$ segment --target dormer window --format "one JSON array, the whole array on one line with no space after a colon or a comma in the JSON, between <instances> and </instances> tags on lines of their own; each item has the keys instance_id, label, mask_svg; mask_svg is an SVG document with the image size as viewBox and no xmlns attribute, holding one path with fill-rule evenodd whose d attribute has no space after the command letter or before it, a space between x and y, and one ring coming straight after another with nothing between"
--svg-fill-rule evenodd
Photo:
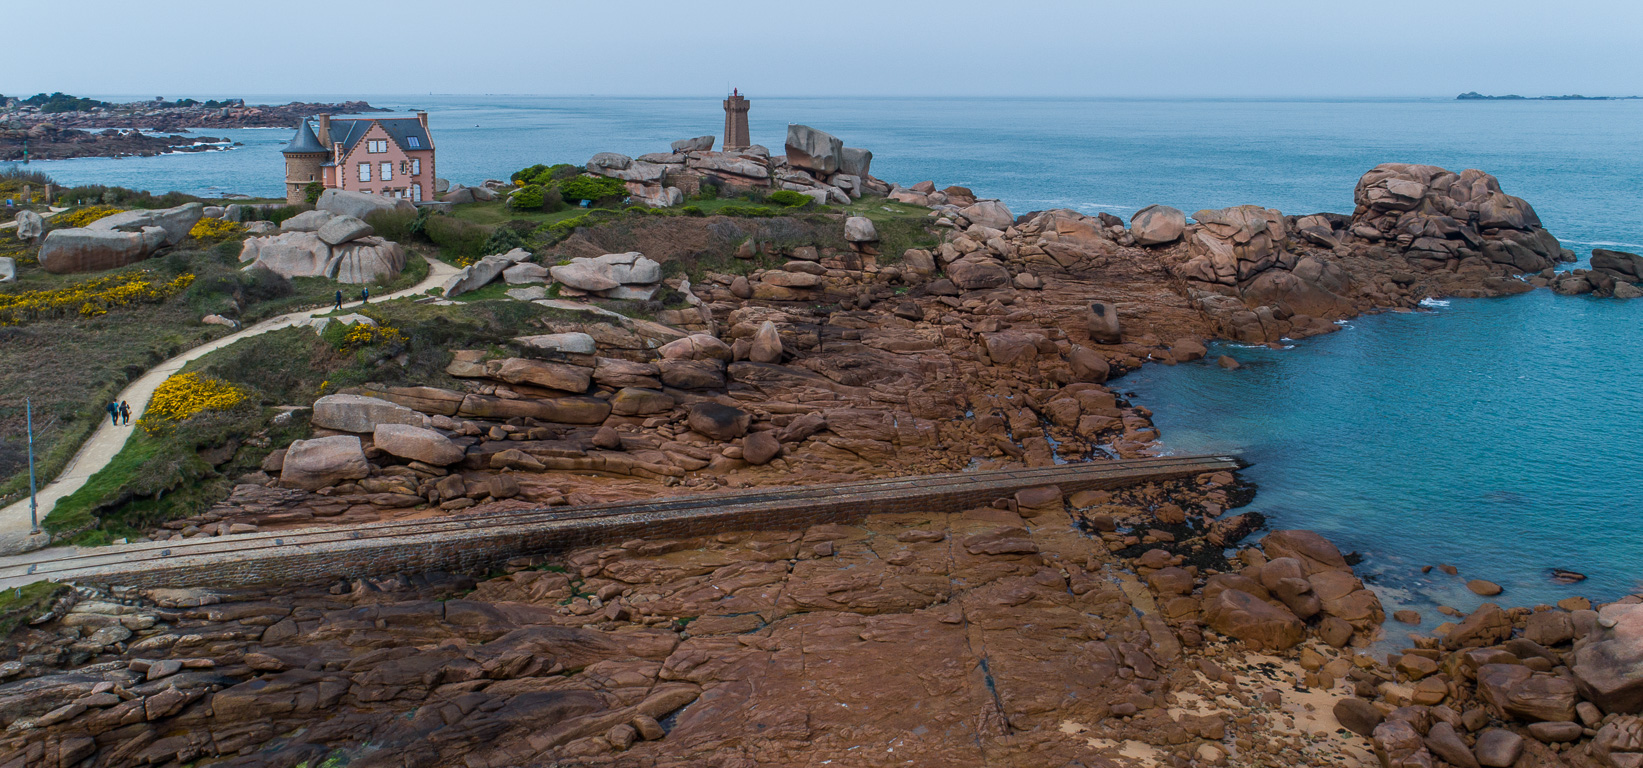
<instances>
[{"instance_id":1,"label":"dormer window","mask_svg":"<svg viewBox=\"0 0 1643 768\"><path fill-rule=\"evenodd\" d=\"M407 144L409 149L420 149L419 137L411 136L407 138Z\"/></svg>"}]
</instances>

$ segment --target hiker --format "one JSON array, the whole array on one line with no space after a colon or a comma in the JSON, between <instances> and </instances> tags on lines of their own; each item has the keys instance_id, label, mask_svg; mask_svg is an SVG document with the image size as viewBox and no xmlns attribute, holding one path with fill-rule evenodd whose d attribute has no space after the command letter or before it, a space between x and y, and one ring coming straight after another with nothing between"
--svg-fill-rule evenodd
<instances>
[{"instance_id":1,"label":"hiker","mask_svg":"<svg viewBox=\"0 0 1643 768\"><path fill-rule=\"evenodd\" d=\"M111 422L113 426L119 426L118 413L118 407L115 403L111 402L105 407L105 411L111 416Z\"/></svg>"},{"instance_id":2,"label":"hiker","mask_svg":"<svg viewBox=\"0 0 1643 768\"><path fill-rule=\"evenodd\" d=\"M125 401L120 401L119 410L122 422L122 426L128 426L131 410L127 402Z\"/></svg>"},{"instance_id":3,"label":"hiker","mask_svg":"<svg viewBox=\"0 0 1643 768\"><path fill-rule=\"evenodd\" d=\"M343 294L340 289L336 291L335 298L335 310L341 311L343 302Z\"/></svg>"},{"instance_id":4,"label":"hiker","mask_svg":"<svg viewBox=\"0 0 1643 768\"><path fill-rule=\"evenodd\" d=\"M369 297L369 292L368 287L362 287L360 293L360 300L362 304L368 303Z\"/></svg>"}]
</instances>

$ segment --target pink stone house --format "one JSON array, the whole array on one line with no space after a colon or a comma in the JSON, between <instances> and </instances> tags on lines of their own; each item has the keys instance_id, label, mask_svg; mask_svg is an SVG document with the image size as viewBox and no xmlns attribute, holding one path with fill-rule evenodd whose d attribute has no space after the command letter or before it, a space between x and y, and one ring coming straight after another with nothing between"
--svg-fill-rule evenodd
<instances>
[{"instance_id":1,"label":"pink stone house","mask_svg":"<svg viewBox=\"0 0 1643 768\"><path fill-rule=\"evenodd\" d=\"M299 125L295 136L283 151L286 162L288 203L296 204L305 201L305 186L317 180L324 187L404 198L417 202L434 199L435 148L428 129L428 113L419 112L413 117L396 117L332 119L330 115L319 115L317 133L306 119Z\"/></svg>"}]
</instances>

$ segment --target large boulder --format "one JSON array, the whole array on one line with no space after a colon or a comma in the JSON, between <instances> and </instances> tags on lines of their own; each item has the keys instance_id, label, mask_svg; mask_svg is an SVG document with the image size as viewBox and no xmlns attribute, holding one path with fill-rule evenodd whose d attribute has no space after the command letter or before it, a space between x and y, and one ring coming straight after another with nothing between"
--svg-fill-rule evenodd
<instances>
[{"instance_id":1,"label":"large boulder","mask_svg":"<svg viewBox=\"0 0 1643 768\"><path fill-rule=\"evenodd\" d=\"M1244 205L1229 208L1200 210L1192 215L1198 223L1197 231L1188 239L1190 261L1181 268L1189 277L1229 285L1248 279L1274 266L1280 260L1285 233L1282 215L1279 211L1252 205Z\"/></svg>"},{"instance_id":2,"label":"large boulder","mask_svg":"<svg viewBox=\"0 0 1643 768\"><path fill-rule=\"evenodd\" d=\"M960 213L974 224L984 226L992 229L1003 230L1013 225L1014 217L1010 210L999 200L982 200L960 210Z\"/></svg>"},{"instance_id":3,"label":"large boulder","mask_svg":"<svg viewBox=\"0 0 1643 768\"><path fill-rule=\"evenodd\" d=\"M785 147L788 163L791 167L805 169L821 175L830 175L839 171L843 147L841 140L825 132L801 124L789 124Z\"/></svg>"},{"instance_id":4,"label":"large boulder","mask_svg":"<svg viewBox=\"0 0 1643 768\"><path fill-rule=\"evenodd\" d=\"M548 268L532 263L518 263L503 270L502 277L509 285L534 284L547 283L551 278L551 274Z\"/></svg>"},{"instance_id":5,"label":"large boulder","mask_svg":"<svg viewBox=\"0 0 1643 768\"><path fill-rule=\"evenodd\" d=\"M610 399L612 412L618 415L629 416L649 415L671 411L675 404L674 397L654 389L635 387L624 387L616 392Z\"/></svg>"},{"instance_id":6,"label":"large boulder","mask_svg":"<svg viewBox=\"0 0 1643 768\"><path fill-rule=\"evenodd\" d=\"M845 224L845 241L855 243L877 242L879 238L873 223L869 218L858 216L853 216L846 219Z\"/></svg>"},{"instance_id":7,"label":"large boulder","mask_svg":"<svg viewBox=\"0 0 1643 768\"><path fill-rule=\"evenodd\" d=\"M432 426L429 417L404 406L379 398L348 394L335 394L319 398L313 405L312 424L316 427L337 431L363 434L374 432L378 424L403 424L426 428Z\"/></svg>"},{"instance_id":8,"label":"large boulder","mask_svg":"<svg viewBox=\"0 0 1643 768\"><path fill-rule=\"evenodd\" d=\"M16 278L16 270L14 258L9 257L0 257L0 284L14 282Z\"/></svg>"},{"instance_id":9,"label":"large boulder","mask_svg":"<svg viewBox=\"0 0 1643 768\"><path fill-rule=\"evenodd\" d=\"M1150 205L1143 208L1133 215L1130 221L1130 231L1137 244L1145 246L1169 244L1178 241L1185 231L1186 219L1184 212L1172 207L1160 205Z\"/></svg>"},{"instance_id":10,"label":"large boulder","mask_svg":"<svg viewBox=\"0 0 1643 768\"><path fill-rule=\"evenodd\" d=\"M1220 633L1240 640L1257 649L1284 650L1297 644L1304 638L1305 624L1290 611L1265 601L1247 592L1236 589L1225 589L1208 601L1203 611L1206 624Z\"/></svg>"},{"instance_id":11,"label":"large boulder","mask_svg":"<svg viewBox=\"0 0 1643 768\"><path fill-rule=\"evenodd\" d=\"M966 257L950 264L945 269L946 273L953 284L962 290L982 290L1000 287L1009 283L1011 278L1004 266L995 259Z\"/></svg>"},{"instance_id":12,"label":"large boulder","mask_svg":"<svg viewBox=\"0 0 1643 768\"><path fill-rule=\"evenodd\" d=\"M623 171L629 169L633 163L632 157L612 152L601 152L594 155L584 166L589 173L600 175L609 175L613 172Z\"/></svg>"},{"instance_id":13,"label":"large boulder","mask_svg":"<svg viewBox=\"0 0 1643 768\"><path fill-rule=\"evenodd\" d=\"M180 206L164 209L123 211L94 221L86 225L87 229L102 231L141 232L150 227L158 227L165 231L165 244L175 245L183 241L202 216L204 206L200 203L187 203Z\"/></svg>"},{"instance_id":14,"label":"large boulder","mask_svg":"<svg viewBox=\"0 0 1643 768\"><path fill-rule=\"evenodd\" d=\"M363 479L369 475L370 466L364 454L360 438L352 434L294 441L285 452L281 469L280 486L311 491L330 486L346 480Z\"/></svg>"},{"instance_id":15,"label":"large boulder","mask_svg":"<svg viewBox=\"0 0 1643 768\"><path fill-rule=\"evenodd\" d=\"M708 135L674 141L670 145L672 152L677 153L711 151L715 141L715 136Z\"/></svg>"},{"instance_id":16,"label":"large boulder","mask_svg":"<svg viewBox=\"0 0 1643 768\"><path fill-rule=\"evenodd\" d=\"M845 147L841 148L839 171L844 174L855 176L865 179L870 175L870 168L873 157L872 151L860 148Z\"/></svg>"},{"instance_id":17,"label":"large boulder","mask_svg":"<svg viewBox=\"0 0 1643 768\"><path fill-rule=\"evenodd\" d=\"M590 259L573 259L571 263L553 266L548 270L555 281L579 290L595 293L612 290L618 287L622 284L612 277L609 266Z\"/></svg>"},{"instance_id":18,"label":"large boulder","mask_svg":"<svg viewBox=\"0 0 1643 768\"><path fill-rule=\"evenodd\" d=\"M534 348L565 354L592 355L597 352L597 342L590 334L579 332L567 332L565 333L547 334L517 338L516 341Z\"/></svg>"},{"instance_id":19,"label":"large boulder","mask_svg":"<svg viewBox=\"0 0 1643 768\"><path fill-rule=\"evenodd\" d=\"M709 401L693 404L688 411L687 424L693 431L715 440L729 441L746 435L752 416L741 409Z\"/></svg>"},{"instance_id":20,"label":"large boulder","mask_svg":"<svg viewBox=\"0 0 1643 768\"><path fill-rule=\"evenodd\" d=\"M267 237L247 238L242 244L240 260L269 270L286 278L299 277L325 277L327 268L331 263L331 248L313 232L295 231Z\"/></svg>"},{"instance_id":21,"label":"large boulder","mask_svg":"<svg viewBox=\"0 0 1643 768\"><path fill-rule=\"evenodd\" d=\"M1289 529L1270 532L1260 543L1268 559L1292 558L1301 564L1303 575L1309 576L1322 571L1351 571L1350 567L1345 558L1333 544L1320 534L1310 530Z\"/></svg>"},{"instance_id":22,"label":"large boulder","mask_svg":"<svg viewBox=\"0 0 1643 768\"><path fill-rule=\"evenodd\" d=\"M503 361L495 377L511 384L525 384L577 394L586 392L591 382L591 369L567 364L520 358L510 358Z\"/></svg>"},{"instance_id":23,"label":"large boulder","mask_svg":"<svg viewBox=\"0 0 1643 768\"><path fill-rule=\"evenodd\" d=\"M1415 265L1430 269L1446 268L1451 259L1478 256L1523 273L1540 271L1566 258L1557 239L1544 230L1536 213L1526 201L1503 193L1496 178L1479 170L1468 169L1458 174L1430 165L1387 163L1376 167L1360 178L1354 193L1355 209L1348 231L1356 238L1400 249Z\"/></svg>"},{"instance_id":24,"label":"large boulder","mask_svg":"<svg viewBox=\"0 0 1643 768\"><path fill-rule=\"evenodd\" d=\"M1091 339L1096 342L1106 344L1116 344L1122 342L1122 328L1116 306L1107 301L1092 301L1085 316L1086 325Z\"/></svg>"},{"instance_id":25,"label":"large boulder","mask_svg":"<svg viewBox=\"0 0 1643 768\"><path fill-rule=\"evenodd\" d=\"M447 280L443 287L444 295L448 298L456 296L482 288L497 279L507 269L513 266L514 262L500 255L492 255L485 257L461 270Z\"/></svg>"},{"instance_id":26,"label":"large boulder","mask_svg":"<svg viewBox=\"0 0 1643 768\"><path fill-rule=\"evenodd\" d=\"M44 219L39 214L32 211L23 210L16 213L16 236L20 241L31 242L44 235Z\"/></svg>"},{"instance_id":27,"label":"large boulder","mask_svg":"<svg viewBox=\"0 0 1643 768\"><path fill-rule=\"evenodd\" d=\"M328 211L316 210L302 212L285 220L279 224L279 230L286 232L318 232L323 226L338 215Z\"/></svg>"},{"instance_id":28,"label":"large boulder","mask_svg":"<svg viewBox=\"0 0 1643 768\"><path fill-rule=\"evenodd\" d=\"M332 217L317 230L318 238L327 244L335 246L374 234L372 226L355 217L344 215Z\"/></svg>"},{"instance_id":29,"label":"large boulder","mask_svg":"<svg viewBox=\"0 0 1643 768\"><path fill-rule=\"evenodd\" d=\"M325 269L325 276L345 284L365 284L394 279L405 269L407 256L404 249L399 243L375 237L366 237L331 247L331 257Z\"/></svg>"},{"instance_id":30,"label":"large boulder","mask_svg":"<svg viewBox=\"0 0 1643 768\"><path fill-rule=\"evenodd\" d=\"M384 423L377 425L373 433L373 446L394 456L437 466L446 466L461 461L465 451L447 437L434 430L405 424Z\"/></svg>"},{"instance_id":31,"label":"large boulder","mask_svg":"<svg viewBox=\"0 0 1643 768\"><path fill-rule=\"evenodd\" d=\"M606 267L605 273L613 280L621 284L630 285L658 283L663 279L661 264L644 256L637 251L617 254L605 254L591 260Z\"/></svg>"},{"instance_id":32,"label":"large boulder","mask_svg":"<svg viewBox=\"0 0 1643 768\"><path fill-rule=\"evenodd\" d=\"M1582 695L1608 713L1643 714L1643 604L1615 604L1603 607L1599 612L1599 628L1575 651L1572 669Z\"/></svg>"},{"instance_id":33,"label":"large boulder","mask_svg":"<svg viewBox=\"0 0 1643 768\"><path fill-rule=\"evenodd\" d=\"M1592 269L1607 272L1622 280L1633 282L1643 281L1643 256L1626 252L1595 248L1591 251L1590 264Z\"/></svg>"},{"instance_id":34,"label":"large boulder","mask_svg":"<svg viewBox=\"0 0 1643 768\"><path fill-rule=\"evenodd\" d=\"M691 335L684 338L669 342L657 348L657 352L664 360L715 360L728 363L734 359L732 348L724 342L711 334L700 333Z\"/></svg>"},{"instance_id":35,"label":"large boulder","mask_svg":"<svg viewBox=\"0 0 1643 768\"><path fill-rule=\"evenodd\" d=\"M332 188L324 190L316 202L316 209L339 215L345 215L364 220L373 212L401 210L415 213L416 207L410 200Z\"/></svg>"},{"instance_id":36,"label":"large boulder","mask_svg":"<svg viewBox=\"0 0 1643 768\"><path fill-rule=\"evenodd\" d=\"M38 258L41 265L48 273L60 274L101 271L121 267L147 259L166 244L166 231L159 227L150 227L140 232L131 232L77 228L51 230L45 235Z\"/></svg>"}]
</instances>

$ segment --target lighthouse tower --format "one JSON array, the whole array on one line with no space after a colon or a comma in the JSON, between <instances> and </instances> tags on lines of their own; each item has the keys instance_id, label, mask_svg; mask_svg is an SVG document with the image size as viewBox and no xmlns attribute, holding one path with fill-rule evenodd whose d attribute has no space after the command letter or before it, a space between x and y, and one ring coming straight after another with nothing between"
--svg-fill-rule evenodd
<instances>
[{"instance_id":1,"label":"lighthouse tower","mask_svg":"<svg viewBox=\"0 0 1643 768\"><path fill-rule=\"evenodd\" d=\"M725 113L725 126L722 147L723 151L729 152L746 149L751 144L748 123L749 101L740 94L738 89L723 101Z\"/></svg>"}]
</instances>

